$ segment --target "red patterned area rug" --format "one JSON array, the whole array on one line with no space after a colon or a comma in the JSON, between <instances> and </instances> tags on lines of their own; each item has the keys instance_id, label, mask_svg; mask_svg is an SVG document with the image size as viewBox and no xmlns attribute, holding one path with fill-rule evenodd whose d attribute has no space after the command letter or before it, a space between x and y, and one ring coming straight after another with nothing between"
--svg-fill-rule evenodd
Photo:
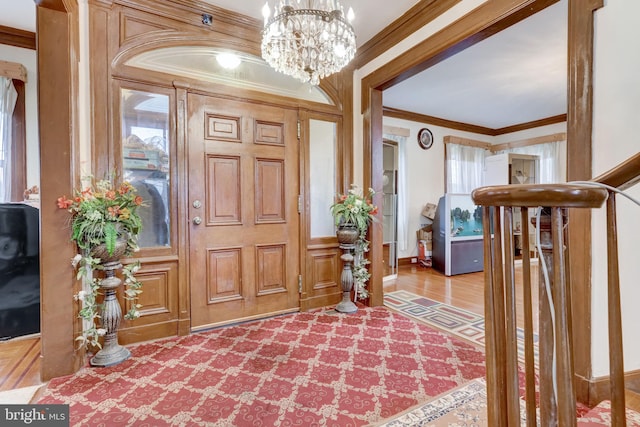
<instances>
[{"instance_id":1,"label":"red patterned area rug","mask_svg":"<svg viewBox=\"0 0 640 427\"><path fill-rule=\"evenodd\" d=\"M256 321L196 334L131 346L132 357L119 365L107 368L85 368L74 375L51 380L45 393L38 403L70 403L71 425L92 426L316 426L360 426L378 422L478 377L484 377L484 353L472 345L381 307L362 308L355 314L343 314L330 311L299 313Z\"/></svg>"}]
</instances>

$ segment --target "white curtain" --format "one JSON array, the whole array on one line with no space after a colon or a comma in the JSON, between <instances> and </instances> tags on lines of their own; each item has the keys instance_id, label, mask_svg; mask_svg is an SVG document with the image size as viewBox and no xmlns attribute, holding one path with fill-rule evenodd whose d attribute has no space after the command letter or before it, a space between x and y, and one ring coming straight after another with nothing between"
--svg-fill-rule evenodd
<instances>
[{"instance_id":1,"label":"white curtain","mask_svg":"<svg viewBox=\"0 0 640 427\"><path fill-rule=\"evenodd\" d=\"M0 202L6 202L11 200L11 162L12 130L12 119L17 97L17 93L15 89L11 78L4 77L0 77L0 167Z\"/></svg>"},{"instance_id":2,"label":"white curtain","mask_svg":"<svg viewBox=\"0 0 640 427\"><path fill-rule=\"evenodd\" d=\"M460 193L469 194L476 188L482 186L483 176L484 159L487 153L487 150L475 147L456 144L447 144L446 149L447 157L446 161L447 175L446 193Z\"/></svg>"},{"instance_id":3,"label":"white curtain","mask_svg":"<svg viewBox=\"0 0 640 427\"><path fill-rule=\"evenodd\" d=\"M406 158L406 137L384 133L383 138L397 142L398 144L397 199L397 243L399 251L405 251L408 246L408 224L407 191Z\"/></svg>"},{"instance_id":4,"label":"white curtain","mask_svg":"<svg viewBox=\"0 0 640 427\"><path fill-rule=\"evenodd\" d=\"M539 157L539 178L538 183L544 184L553 183L561 183L566 182L566 141L559 141L555 142L545 143L501 151L500 153L507 153L507 152L520 154L535 155Z\"/></svg>"}]
</instances>

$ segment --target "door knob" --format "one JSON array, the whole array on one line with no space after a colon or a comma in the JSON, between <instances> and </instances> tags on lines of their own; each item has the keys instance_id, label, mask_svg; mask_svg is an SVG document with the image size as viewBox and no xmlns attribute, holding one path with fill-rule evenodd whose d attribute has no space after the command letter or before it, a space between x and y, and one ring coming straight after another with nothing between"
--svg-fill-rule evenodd
<instances>
[{"instance_id":1,"label":"door knob","mask_svg":"<svg viewBox=\"0 0 640 427\"><path fill-rule=\"evenodd\" d=\"M202 205L200 200L195 200L192 204L193 207L197 209L201 208Z\"/></svg>"},{"instance_id":2,"label":"door knob","mask_svg":"<svg viewBox=\"0 0 640 427\"><path fill-rule=\"evenodd\" d=\"M193 218L192 222L196 225L200 225L202 222L202 221L201 217L197 216Z\"/></svg>"}]
</instances>

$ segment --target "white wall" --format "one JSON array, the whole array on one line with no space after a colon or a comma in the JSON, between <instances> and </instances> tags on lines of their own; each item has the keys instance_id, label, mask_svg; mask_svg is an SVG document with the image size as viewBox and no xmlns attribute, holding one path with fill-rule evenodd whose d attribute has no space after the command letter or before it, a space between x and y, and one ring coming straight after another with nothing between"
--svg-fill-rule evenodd
<instances>
[{"instance_id":1,"label":"white wall","mask_svg":"<svg viewBox=\"0 0 640 427\"><path fill-rule=\"evenodd\" d=\"M640 120L640 85L638 81L640 66L640 52L637 41L640 37L640 27L637 22L637 17L640 13L640 2L635 1L605 0L605 6L595 13L596 26L595 41L594 87L593 170L595 177L640 151L640 138L637 133ZM640 369L640 335L637 331L640 323L640 298L638 250L640 237L640 208L622 197L617 196L618 216L620 271L623 313L625 371ZM593 257L592 339L594 343L607 343L605 304L606 300L606 237L604 229L605 214L602 210L594 214ZM593 345L594 376L608 375L608 360L607 345ZM640 199L640 185L636 185L630 192L636 199Z\"/></svg>"},{"instance_id":2,"label":"white wall","mask_svg":"<svg viewBox=\"0 0 640 427\"><path fill-rule=\"evenodd\" d=\"M37 99L37 74L36 51L34 50L0 44L0 60L3 60L22 64L27 70L27 82L25 86L26 133L27 157L27 188L40 184L39 145Z\"/></svg>"}]
</instances>

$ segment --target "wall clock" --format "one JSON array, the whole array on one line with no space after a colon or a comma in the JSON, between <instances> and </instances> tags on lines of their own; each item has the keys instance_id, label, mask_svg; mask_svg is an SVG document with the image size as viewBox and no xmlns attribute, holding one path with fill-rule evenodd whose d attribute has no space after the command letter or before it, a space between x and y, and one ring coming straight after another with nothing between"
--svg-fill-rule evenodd
<instances>
[{"instance_id":1,"label":"wall clock","mask_svg":"<svg viewBox=\"0 0 640 427\"><path fill-rule=\"evenodd\" d=\"M423 128L419 130L417 137L418 143L421 148L426 150L427 149L431 148L433 144L433 137L432 133L429 129L425 128Z\"/></svg>"}]
</instances>

